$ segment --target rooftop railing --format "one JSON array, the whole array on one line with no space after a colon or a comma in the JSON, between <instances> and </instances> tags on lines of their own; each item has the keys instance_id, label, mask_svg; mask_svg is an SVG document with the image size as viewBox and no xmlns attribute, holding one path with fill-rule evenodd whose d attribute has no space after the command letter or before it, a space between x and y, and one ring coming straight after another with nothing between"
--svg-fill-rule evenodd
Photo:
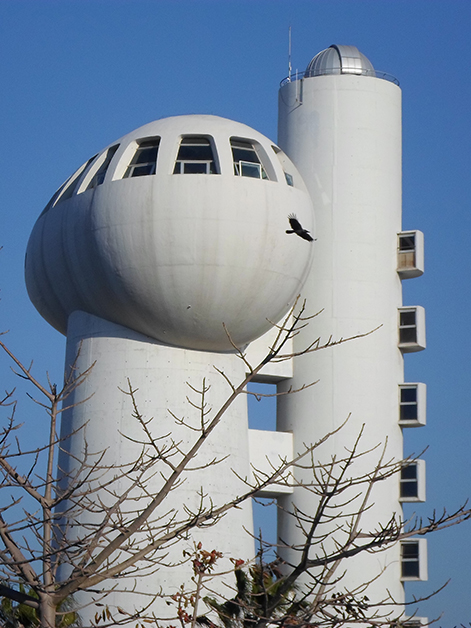
<instances>
[{"instance_id":1,"label":"rooftop railing","mask_svg":"<svg viewBox=\"0 0 471 628\"><path fill-rule=\"evenodd\" d=\"M360 71L356 71L352 69L343 69L339 68L334 68L318 70L311 70L307 76L305 71L294 73L280 81L280 87L288 83L303 79L317 76L332 75L342 75L365 76L369 76L389 81L399 86L399 80L391 74L375 70L363 69Z\"/></svg>"}]
</instances>

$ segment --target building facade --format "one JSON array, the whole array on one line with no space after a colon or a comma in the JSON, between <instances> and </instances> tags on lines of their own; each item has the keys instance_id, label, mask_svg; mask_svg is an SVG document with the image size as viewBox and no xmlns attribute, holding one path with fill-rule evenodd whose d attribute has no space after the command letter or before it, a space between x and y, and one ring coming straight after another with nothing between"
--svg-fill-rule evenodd
<instances>
[{"instance_id":1,"label":"building facade","mask_svg":"<svg viewBox=\"0 0 471 628\"><path fill-rule=\"evenodd\" d=\"M367 452L352 464L352 475L367 476L380 461L403 460L403 429L425 424L425 385L404 381L403 354L425 348L424 309L402 305L401 281L423 273L423 237L420 231L401 231L401 92L396 80L375 71L368 59L353 46L332 46L312 59L304 74L286 78L279 91L279 145L244 125L212 116L183 116L155 121L121 138L85 163L54 195L34 228L27 250L26 279L30 297L42 316L67 337L66 368L82 372L94 365L85 383L74 391L61 425L65 445L59 465L65 479L73 477L85 447L90 455L102 455L109 468L140 454L139 426L131 422L132 402L126 392L129 381L144 416L153 418L152 435L168 439L180 452L191 447L199 419L188 415L188 384L194 392L210 381L209 406L219 408L230 392L217 369L235 384L244 379L244 365L233 346L247 347L247 357L254 363L265 355L274 335L273 323L286 313L300 291L309 313L322 312L289 344L295 355L315 340L365 335L341 346L266 365L257 380L276 384L281 394L318 380L318 384L298 394L282 394L278 401L276 432L249 430L246 400L239 397L196 460L199 471L186 474L184 485L167 500L158 527L171 529L210 500L219 505L243 493L254 469L262 470L299 454L304 447L334 433L315 453L314 464L345 458L361 434L357 451ZM411 539L386 551L361 554L336 585L344 591L358 591L367 580L369 599L404 601L403 583L409 579L426 579L426 551L423 540ZM328 551L340 518L347 526L350 511L363 511L355 530L364 535L402 514L402 502L425 499L424 462L416 459L374 487L366 509L352 492L323 531L326 547L311 552ZM313 472L299 466L292 470L293 478L263 489L259 494L279 499L278 530L281 556L292 565L304 540L296 513L314 513L320 497L307 489ZM189 542L202 540L234 557L251 558L254 554L252 514L249 501L208 530L199 530ZM126 582L136 608L148 602L163 569L147 578L133 571ZM181 560L171 548L163 581L172 594L191 572L169 568ZM287 232L292 214L314 238L312 242ZM149 479L148 494L159 492L164 470ZM77 517L79 531L97 522ZM107 600L112 605L122 605L122 591ZM130 488L125 476L117 492Z\"/></svg>"}]
</instances>

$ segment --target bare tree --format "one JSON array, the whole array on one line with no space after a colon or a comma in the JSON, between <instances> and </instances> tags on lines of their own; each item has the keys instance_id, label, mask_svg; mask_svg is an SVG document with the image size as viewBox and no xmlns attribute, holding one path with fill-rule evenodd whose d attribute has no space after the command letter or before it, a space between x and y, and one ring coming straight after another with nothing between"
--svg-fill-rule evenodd
<instances>
[{"instance_id":1,"label":"bare tree","mask_svg":"<svg viewBox=\"0 0 471 628\"><path fill-rule=\"evenodd\" d=\"M340 591L341 564L358 553L382 550L413 534L425 534L468 519L471 514L466 508L406 527L403 521L395 517L366 534L358 523L368 508L372 486L400 470L404 461L387 461L385 449L379 451L377 466L366 474L354 475L354 462L366 453L361 450L361 434L348 452L334 460L319 463L313 453L336 432L324 436L318 443L310 444L292 460L279 460L268 474L254 469L254 481L247 481L245 492L219 505L202 492L198 509L177 515L166 506L167 497L178 489L185 473L198 469L196 458L233 403L267 363L292 359L288 343L310 320L303 304L278 326L276 338L263 360L257 366L250 365L244 353L235 347L249 374L238 384L219 371L231 390L222 407L212 410L206 404L208 385L204 380L199 389L192 387L189 403L200 419L191 444L185 448L168 434L156 439L150 427L151 419L141 415L131 381L124 392L132 402L133 418L141 427L142 438L136 443L141 454L110 467L103 452L90 452L86 447L82 458L74 460L73 471L66 473L55 465L60 450L65 450L65 439L57 436L57 424L72 392L83 383L89 372L77 373L72 367L60 389L49 381L44 386L1 341L0 345L13 361L18 374L35 389L34 401L45 409L49 417L49 435L41 446L25 450L17 437L16 403L10 390L0 403L10 414L0 436L1 489L7 496L0 508L0 595L34 609L41 628L54 628L70 609L62 606L83 590L102 597L103 611L95 617L97 623L112 625L161 620L152 613L151 603L138 611L110 610L106 604L106 593L118 590L120 579L138 573L140 578L167 567L167 551L198 528L217 524L224 515L253 497L267 486L294 482L290 469L298 464L312 469L312 482L305 487L319 497L316 513L294 513L304 534L304 542L294 549L300 558L290 564L265 564L265 546L262 539L258 563L244 565L234 557L238 584L246 589L235 590L232 616L222 602L203 591L217 576L213 571L222 548L207 551L197 546L194 554L183 557L193 565L196 587L195 592L186 586L168 608L182 624L214 621L199 613L198 602L203 601L217 613L222 623L237 621L237 625L263 626L269 623L288 624L295 617L297 623L324 626L364 620L367 604L365 591ZM328 550L320 530L322 522L341 515L342 542L335 541ZM361 336L323 342L318 338L297 355L323 350ZM380 611L387 604L394 604L394 600L381 600L370 615L371 622L391 621L390 613ZM353 503L347 492L353 489L363 497L350 514L340 515L340 508ZM159 490L148 492L149 478L159 475ZM188 425L183 417L174 416L176 423ZM126 491L115 488L125 478ZM155 596L165 596L165 591L157 591ZM287 395L301 392L290 389Z\"/></svg>"}]
</instances>

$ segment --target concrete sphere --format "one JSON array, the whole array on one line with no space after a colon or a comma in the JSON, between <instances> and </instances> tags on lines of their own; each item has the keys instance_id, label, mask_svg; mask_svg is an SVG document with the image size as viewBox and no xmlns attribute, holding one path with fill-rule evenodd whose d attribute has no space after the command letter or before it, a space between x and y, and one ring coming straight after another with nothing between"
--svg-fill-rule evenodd
<instances>
[{"instance_id":1,"label":"concrete sphere","mask_svg":"<svg viewBox=\"0 0 471 628\"><path fill-rule=\"evenodd\" d=\"M234 350L224 328L237 346L244 346L268 330L286 312L301 289L311 263L314 244L286 231L289 227L288 215L294 212L304 228L313 232L314 220L311 199L297 170L283 152L264 136L244 124L213 116L193 115L156 120L128 134L91 159L59 189L36 222L28 244L26 260L26 283L31 300L44 319L65 335L69 315L78 309L132 329L162 343L190 349L223 352Z\"/></svg>"}]
</instances>

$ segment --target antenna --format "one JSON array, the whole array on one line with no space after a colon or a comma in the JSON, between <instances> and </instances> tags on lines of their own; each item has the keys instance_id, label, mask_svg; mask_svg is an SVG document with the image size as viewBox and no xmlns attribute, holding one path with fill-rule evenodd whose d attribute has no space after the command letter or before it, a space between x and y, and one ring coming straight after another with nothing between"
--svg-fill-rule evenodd
<instances>
[{"instance_id":1,"label":"antenna","mask_svg":"<svg viewBox=\"0 0 471 628\"><path fill-rule=\"evenodd\" d=\"M289 26L289 40L288 59L288 81L292 80L291 79L292 68L291 61L291 26Z\"/></svg>"}]
</instances>

